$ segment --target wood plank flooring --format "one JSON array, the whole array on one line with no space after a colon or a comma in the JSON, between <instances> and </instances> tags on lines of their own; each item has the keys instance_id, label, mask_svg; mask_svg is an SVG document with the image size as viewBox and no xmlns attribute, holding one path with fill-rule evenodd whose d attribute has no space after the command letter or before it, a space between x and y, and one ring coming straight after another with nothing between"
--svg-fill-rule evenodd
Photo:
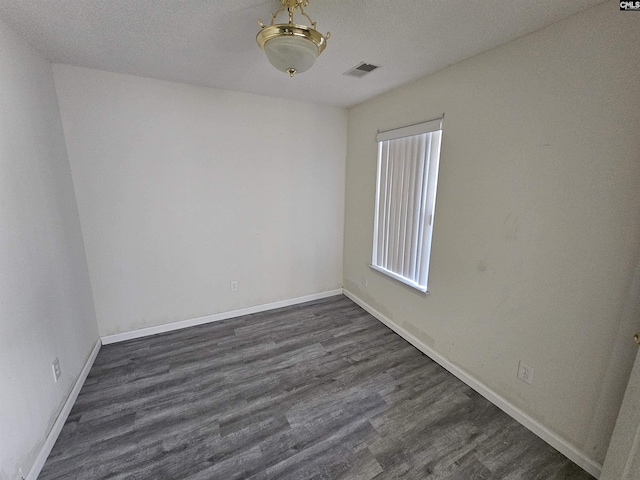
<instances>
[{"instance_id":1,"label":"wood plank flooring","mask_svg":"<svg viewBox=\"0 0 640 480\"><path fill-rule=\"evenodd\" d=\"M338 297L102 347L67 421L38 479L42 480L63 479L220 479L281 480L324 479L357 480L416 479L589 479L593 478L345 297Z\"/></svg>"}]
</instances>

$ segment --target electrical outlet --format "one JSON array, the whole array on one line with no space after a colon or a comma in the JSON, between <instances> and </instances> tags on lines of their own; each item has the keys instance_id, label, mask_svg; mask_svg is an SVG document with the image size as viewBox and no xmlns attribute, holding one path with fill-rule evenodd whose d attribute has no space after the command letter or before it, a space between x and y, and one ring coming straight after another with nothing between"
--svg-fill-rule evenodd
<instances>
[{"instance_id":1,"label":"electrical outlet","mask_svg":"<svg viewBox=\"0 0 640 480\"><path fill-rule=\"evenodd\" d=\"M237 292L238 290L238 281L232 281L230 284L231 293L232 292Z\"/></svg>"},{"instance_id":2,"label":"electrical outlet","mask_svg":"<svg viewBox=\"0 0 640 480\"><path fill-rule=\"evenodd\" d=\"M529 384L532 384L532 380L534 371L533 367L530 366L520 361L519 364L517 377L521 380Z\"/></svg>"},{"instance_id":3,"label":"electrical outlet","mask_svg":"<svg viewBox=\"0 0 640 480\"><path fill-rule=\"evenodd\" d=\"M364 288L368 288L368 277L364 275L362 277L362 284Z\"/></svg>"},{"instance_id":4,"label":"electrical outlet","mask_svg":"<svg viewBox=\"0 0 640 480\"><path fill-rule=\"evenodd\" d=\"M61 375L61 370L60 363L58 358L55 358L52 364L52 368L53 372L54 380L56 382L58 381Z\"/></svg>"}]
</instances>

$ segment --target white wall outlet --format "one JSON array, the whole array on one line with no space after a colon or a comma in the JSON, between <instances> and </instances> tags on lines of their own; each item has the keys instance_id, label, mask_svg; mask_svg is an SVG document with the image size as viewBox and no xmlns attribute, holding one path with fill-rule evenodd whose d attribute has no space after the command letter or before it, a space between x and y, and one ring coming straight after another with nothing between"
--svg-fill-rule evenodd
<instances>
[{"instance_id":1,"label":"white wall outlet","mask_svg":"<svg viewBox=\"0 0 640 480\"><path fill-rule=\"evenodd\" d=\"M362 284L364 288L368 288L368 277L365 275L363 275L362 278Z\"/></svg>"},{"instance_id":2,"label":"white wall outlet","mask_svg":"<svg viewBox=\"0 0 640 480\"><path fill-rule=\"evenodd\" d=\"M238 290L238 281L231 281L230 286L231 292L237 292Z\"/></svg>"},{"instance_id":3,"label":"white wall outlet","mask_svg":"<svg viewBox=\"0 0 640 480\"><path fill-rule=\"evenodd\" d=\"M52 364L52 368L53 372L54 380L56 382L58 381L61 375L61 370L60 363L58 358L55 358Z\"/></svg>"},{"instance_id":4,"label":"white wall outlet","mask_svg":"<svg viewBox=\"0 0 640 480\"><path fill-rule=\"evenodd\" d=\"M530 366L520 361L519 364L517 377L521 380L529 384L532 384L532 380L534 371L533 367Z\"/></svg>"}]
</instances>

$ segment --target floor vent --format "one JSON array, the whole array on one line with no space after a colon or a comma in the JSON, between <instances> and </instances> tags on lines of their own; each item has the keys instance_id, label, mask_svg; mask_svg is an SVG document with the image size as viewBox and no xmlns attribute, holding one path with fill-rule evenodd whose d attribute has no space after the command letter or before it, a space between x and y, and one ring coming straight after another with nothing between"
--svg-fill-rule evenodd
<instances>
[{"instance_id":1,"label":"floor vent","mask_svg":"<svg viewBox=\"0 0 640 480\"><path fill-rule=\"evenodd\" d=\"M380 67L375 65L362 62L360 64L344 73L344 75L356 77L360 78L366 75Z\"/></svg>"}]
</instances>

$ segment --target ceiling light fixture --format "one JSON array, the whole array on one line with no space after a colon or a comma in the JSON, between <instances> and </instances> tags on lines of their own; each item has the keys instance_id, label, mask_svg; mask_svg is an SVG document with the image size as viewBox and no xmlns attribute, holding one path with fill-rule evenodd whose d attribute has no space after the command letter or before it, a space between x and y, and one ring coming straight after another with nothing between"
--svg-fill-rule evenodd
<instances>
[{"instance_id":1,"label":"ceiling light fixture","mask_svg":"<svg viewBox=\"0 0 640 480\"><path fill-rule=\"evenodd\" d=\"M271 23L268 27L258 20L261 29L256 38L258 45L262 48L271 64L277 69L288 74L292 77L297 73L305 72L313 65L316 59L326 47L326 42L330 36L329 32L324 36L316 30L316 24L305 12L303 8L309 5L309 0L280 0L281 6L276 12L271 15ZM311 27L293 23L293 15L299 7L300 12L311 23ZM285 24L274 24L277 16L286 10L288 11L289 22Z\"/></svg>"}]
</instances>

